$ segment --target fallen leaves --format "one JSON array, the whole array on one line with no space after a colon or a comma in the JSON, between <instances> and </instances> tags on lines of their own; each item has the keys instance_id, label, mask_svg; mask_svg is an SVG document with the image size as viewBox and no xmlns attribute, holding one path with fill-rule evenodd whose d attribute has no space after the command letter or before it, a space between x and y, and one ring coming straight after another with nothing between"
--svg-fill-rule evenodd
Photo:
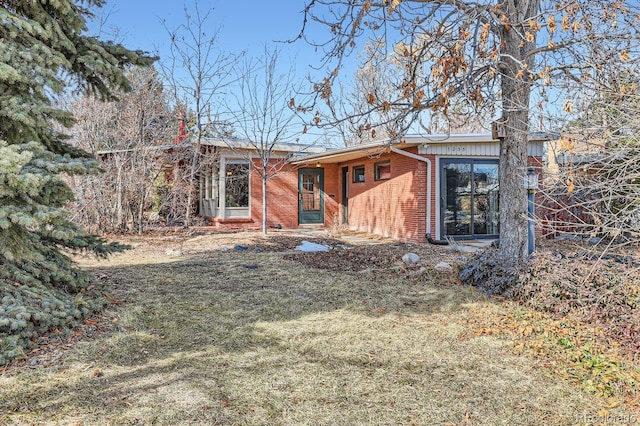
<instances>
[{"instance_id":1,"label":"fallen leaves","mask_svg":"<svg viewBox=\"0 0 640 426\"><path fill-rule=\"evenodd\" d=\"M25 357L1 368L0 373L12 369L26 366L33 367L39 366L46 367L52 367L58 364L62 360L63 353L75 347L78 342L87 341L95 338L100 335L110 334L118 330L117 322L117 318L108 316L103 314L95 314L82 321L71 333L67 338L59 329L54 329L50 336L46 336L31 340L32 344L37 345L28 352Z\"/></svg>"},{"instance_id":2,"label":"fallen leaves","mask_svg":"<svg viewBox=\"0 0 640 426\"><path fill-rule=\"evenodd\" d=\"M496 336L508 339L512 344L512 350L515 355L531 356L555 374L579 385L586 391L608 398L608 408L613 408L620 404L621 399L631 404L640 388L640 372L634 362L625 357L617 344L606 337L602 327L586 324L571 316L558 319L548 314L519 306L514 302L505 302L498 306L489 305L473 310L466 320L466 327L474 331L474 336ZM465 339L470 337L464 334L459 337Z\"/></svg>"}]
</instances>

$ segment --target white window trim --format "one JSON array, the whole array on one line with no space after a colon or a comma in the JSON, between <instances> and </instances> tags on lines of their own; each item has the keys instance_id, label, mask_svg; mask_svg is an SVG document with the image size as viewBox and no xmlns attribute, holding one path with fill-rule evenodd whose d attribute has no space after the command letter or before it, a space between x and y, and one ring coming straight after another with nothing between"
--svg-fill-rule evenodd
<instances>
[{"instance_id":1,"label":"white window trim","mask_svg":"<svg viewBox=\"0 0 640 426\"><path fill-rule=\"evenodd\" d=\"M249 160L243 158L233 157L229 157L224 155L220 157L219 166L219 207L217 213L217 219L250 218L251 216L251 206L252 202L251 191L252 193L251 178L252 168ZM226 170L227 164L247 164L249 168L248 183L248 207L226 207Z\"/></svg>"}]
</instances>

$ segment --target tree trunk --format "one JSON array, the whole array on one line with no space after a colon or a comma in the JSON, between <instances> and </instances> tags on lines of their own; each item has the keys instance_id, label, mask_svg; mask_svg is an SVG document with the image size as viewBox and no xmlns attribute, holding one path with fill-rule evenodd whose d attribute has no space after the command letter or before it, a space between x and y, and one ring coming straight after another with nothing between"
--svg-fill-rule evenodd
<instances>
[{"instance_id":1,"label":"tree trunk","mask_svg":"<svg viewBox=\"0 0 640 426\"><path fill-rule=\"evenodd\" d=\"M123 171L122 169L123 167L120 163L118 154L115 154L115 165L117 170L116 185L116 197L115 228L116 232L123 229L123 199L122 195L123 191L122 175Z\"/></svg>"},{"instance_id":2,"label":"tree trunk","mask_svg":"<svg viewBox=\"0 0 640 426\"><path fill-rule=\"evenodd\" d=\"M144 193L143 193L139 201L138 214L138 225L137 223L138 230L138 234L141 235L143 234L144 221L143 221L145 202L146 204L146 198Z\"/></svg>"},{"instance_id":3,"label":"tree trunk","mask_svg":"<svg viewBox=\"0 0 640 426\"><path fill-rule=\"evenodd\" d=\"M501 121L506 130L506 136L500 143L500 256L510 265L528 259L527 197L523 179L527 166L529 123L529 107L531 88L527 69L533 69L533 56L527 56L535 43L522 43L522 38L515 29L505 26L502 30L503 47L502 52L502 73L501 88L503 104ZM525 22L526 17L534 16L539 7L540 0L527 0L506 3L515 8L506 12L512 22Z\"/></svg>"},{"instance_id":4,"label":"tree trunk","mask_svg":"<svg viewBox=\"0 0 640 426\"><path fill-rule=\"evenodd\" d=\"M196 190L195 180L196 180L198 168L198 159L200 152L202 146L200 137L198 137L191 161L187 189L187 202L185 216L185 226L187 227L191 226L191 222L193 199L194 193Z\"/></svg>"},{"instance_id":5,"label":"tree trunk","mask_svg":"<svg viewBox=\"0 0 640 426\"><path fill-rule=\"evenodd\" d=\"M187 197L185 215L185 221L184 226L188 228L191 224L191 209L193 201L193 196L195 176L195 169L197 160L195 158L195 153L194 158L191 165L191 169L189 173L189 178L187 184Z\"/></svg>"},{"instance_id":6,"label":"tree trunk","mask_svg":"<svg viewBox=\"0 0 640 426\"><path fill-rule=\"evenodd\" d=\"M268 227L267 224L267 184L268 176L265 171L262 175L262 228L263 234L267 234Z\"/></svg>"}]
</instances>

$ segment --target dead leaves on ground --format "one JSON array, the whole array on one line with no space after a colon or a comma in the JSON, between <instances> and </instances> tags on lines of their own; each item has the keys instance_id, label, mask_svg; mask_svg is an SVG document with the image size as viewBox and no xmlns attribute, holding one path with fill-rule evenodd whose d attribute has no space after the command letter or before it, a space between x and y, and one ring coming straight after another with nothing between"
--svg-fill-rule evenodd
<instances>
[{"instance_id":1,"label":"dead leaves on ground","mask_svg":"<svg viewBox=\"0 0 640 426\"><path fill-rule=\"evenodd\" d=\"M484 305L472 310L464 325L471 331L459 337L465 340L474 336L495 335L511 340L514 354L533 357L539 364L555 374L581 386L585 391L605 397L612 407L623 401L634 409L640 409L638 394L640 390L640 371L634 360L624 355L619 344L607 337L602 327L594 326L569 317L556 319L547 314L519 306L511 301L495 305Z\"/></svg>"},{"instance_id":2,"label":"dead leaves on ground","mask_svg":"<svg viewBox=\"0 0 640 426\"><path fill-rule=\"evenodd\" d=\"M115 317L104 314L95 314L85 319L69 334L65 334L59 329L53 330L50 336L42 337L38 340L33 342L36 346L27 353L25 357L5 366L0 369L0 374L7 373L22 367L43 367L47 368L54 367L60 362L62 357L65 352L75 347L79 342L91 340L100 335L112 333L119 329L118 321Z\"/></svg>"}]
</instances>

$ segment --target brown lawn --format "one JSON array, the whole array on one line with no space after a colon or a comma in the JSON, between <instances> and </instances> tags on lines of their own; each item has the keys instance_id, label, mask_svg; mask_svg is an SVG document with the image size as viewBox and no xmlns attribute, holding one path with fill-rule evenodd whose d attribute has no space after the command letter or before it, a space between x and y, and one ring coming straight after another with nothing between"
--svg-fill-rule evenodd
<instances>
[{"instance_id":1,"label":"brown lawn","mask_svg":"<svg viewBox=\"0 0 640 426\"><path fill-rule=\"evenodd\" d=\"M291 249L304 237L282 232L265 237L254 233L147 236L127 240L135 249L98 264L87 258L79 262L94 271L98 279L110 285L109 297L114 302L105 312L87 321L74 338L32 353L29 358L0 372L0 424L118 425L122 424L325 425L526 425L625 424L640 420L624 401L585 391L581 383L562 373L563 366L523 349L516 333L494 333L490 327L527 311L513 303L491 301L474 289L458 285L454 275L432 269L442 259L456 265L462 255L442 247L402 245L380 240L377 244L344 248L328 237L313 239L333 245L329 253L301 254ZM406 268L398 259L409 250L421 254L423 270Z\"/></svg>"}]
</instances>

